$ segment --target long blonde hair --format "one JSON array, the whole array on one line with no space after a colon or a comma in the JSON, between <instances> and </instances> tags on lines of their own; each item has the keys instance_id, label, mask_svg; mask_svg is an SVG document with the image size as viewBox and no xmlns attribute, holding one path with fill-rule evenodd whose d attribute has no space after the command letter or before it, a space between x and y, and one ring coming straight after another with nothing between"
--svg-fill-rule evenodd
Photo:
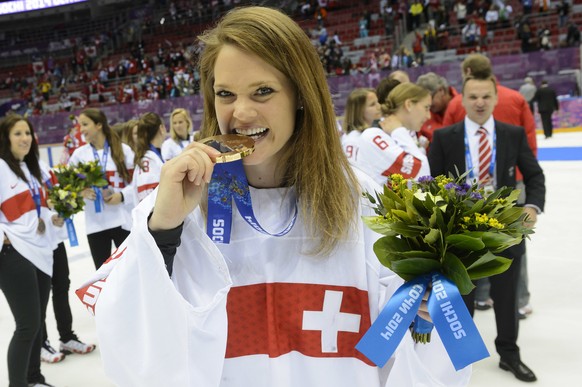
<instances>
[{"instance_id":1,"label":"long blonde hair","mask_svg":"<svg viewBox=\"0 0 582 387\"><path fill-rule=\"evenodd\" d=\"M293 85L298 94L299 108L296 114L295 128L278 166L282 171L284 186L294 186L297 192L301 213L308 232L321 238L320 243L309 253L316 254L329 254L339 242L347 237L357 217L358 193L358 183L342 150L336 127L335 115L325 75L316 51L304 31L290 18L277 10L261 7L244 7L231 11L211 30L205 32L200 38L206 45L199 62L204 105L202 137L221 134L215 112L215 99L213 87L215 62L220 51L225 45L231 45L247 53L253 54L283 73Z\"/></svg>"},{"instance_id":2,"label":"long blonde hair","mask_svg":"<svg viewBox=\"0 0 582 387\"><path fill-rule=\"evenodd\" d=\"M344 117L342 127L345 134L355 130L361 132L370 127L370 123L365 122L364 113L366 106L367 98L370 93L375 93L375 90L370 88L355 88L348 96L344 111Z\"/></svg>"}]
</instances>

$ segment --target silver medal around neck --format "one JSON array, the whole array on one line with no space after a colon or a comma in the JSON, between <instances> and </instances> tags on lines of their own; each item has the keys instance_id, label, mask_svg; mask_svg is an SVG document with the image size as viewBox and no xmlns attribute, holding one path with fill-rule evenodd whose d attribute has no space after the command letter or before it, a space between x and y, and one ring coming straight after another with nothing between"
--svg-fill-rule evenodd
<instances>
[{"instance_id":1,"label":"silver medal around neck","mask_svg":"<svg viewBox=\"0 0 582 387\"><path fill-rule=\"evenodd\" d=\"M235 134L228 134L226 135L221 135L213 136L200 140L200 142L213 148L221 152L220 156L216 158L216 163L225 163L235 161L254 153L254 141L251 137Z\"/></svg>"}]
</instances>

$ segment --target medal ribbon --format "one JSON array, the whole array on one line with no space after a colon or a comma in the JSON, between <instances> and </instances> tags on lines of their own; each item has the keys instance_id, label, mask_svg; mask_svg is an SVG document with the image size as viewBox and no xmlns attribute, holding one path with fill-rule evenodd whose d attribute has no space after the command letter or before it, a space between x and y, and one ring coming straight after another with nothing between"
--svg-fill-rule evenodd
<instances>
[{"instance_id":1,"label":"medal ribbon","mask_svg":"<svg viewBox=\"0 0 582 387\"><path fill-rule=\"evenodd\" d=\"M36 179L30 174L27 184L32 197L35 204L37 215L40 220L41 217L41 201L40 190L39 185Z\"/></svg>"},{"instance_id":2,"label":"medal ribbon","mask_svg":"<svg viewBox=\"0 0 582 387\"><path fill-rule=\"evenodd\" d=\"M97 151L95 147L91 145L93 151L94 159L98 161L101 167L102 172L106 181L107 179L106 174L105 174L107 162L108 161L109 145L107 140L105 140L104 145L102 158L100 159ZM99 214L102 210L102 206L104 206L104 201L102 193L102 188L107 188L107 186L101 188L94 186L93 188L96 194L95 204L95 212Z\"/></svg>"},{"instance_id":3,"label":"medal ribbon","mask_svg":"<svg viewBox=\"0 0 582 387\"><path fill-rule=\"evenodd\" d=\"M293 227L296 221L298 214L298 207L295 205L294 215L287 226L282 231L273 234L267 231L260 225L255 216L252 208L252 204L249 186L241 159L226 163L219 163L215 164L211 181L208 187L208 203L207 234L215 243L229 243L230 239L232 220L232 201L233 199L241 215L246 221L250 225L256 230L264 234L278 237L287 234Z\"/></svg>"},{"instance_id":4,"label":"medal ribbon","mask_svg":"<svg viewBox=\"0 0 582 387\"><path fill-rule=\"evenodd\" d=\"M356 348L375 364L380 367L384 366L393 354L416 316L428 285L432 280L432 287L428 302L428 309L435 327L456 370L460 370L466 366L489 356L487 349L477 329L455 284L443 275L435 272L430 275L419 276L399 287L380 313L378 317L356 346Z\"/></svg>"}]
</instances>

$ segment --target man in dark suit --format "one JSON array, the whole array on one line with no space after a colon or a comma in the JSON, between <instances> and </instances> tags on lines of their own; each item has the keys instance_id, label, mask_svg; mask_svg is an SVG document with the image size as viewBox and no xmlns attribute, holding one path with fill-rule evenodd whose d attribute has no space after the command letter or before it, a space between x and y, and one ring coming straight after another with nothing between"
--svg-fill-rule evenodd
<instances>
[{"instance_id":1,"label":"man in dark suit","mask_svg":"<svg viewBox=\"0 0 582 387\"><path fill-rule=\"evenodd\" d=\"M484 186L493 188L505 186L516 187L516 166L522 171L526 190L525 211L528 216L527 221L532 228L539 214L543 210L545 199L545 180L543 172L528 144L524 128L495 121L492 113L497 101L497 93L495 77L491 75L478 78L469 75L464 81L462 102L466 112L464 121L435 131L428 158L433 176L453 174L457 175L469 170L469 179L482 179ZM499 365L502 369L510 371L520 380L528 382L536 381L536 376L521 360L517 339L518 335L517 286L520 268L520 261L525 251L525 242L506 250L500 254L513 260L509 269L505 273L490 277L491 285L490 295L493 300L497 329L496 348L501 358ZM492 165L484 171L479 170L480 163L479 152L481 132L484 128L487 134L483 141L488 142ZM474 291L463 298L472 316L474 311Z\"/></svg>"},{"instance_id":2,"label":"man in dark suit","mask_svg":"<svg viewBox=\"0 0 582 387\"><path fill-rule=\"evenodd\" d=\"M547 81L543 80L541 83L541 87L537 90L532 101L537 102L538 107L538 111L540 114L543 127L544 133L546 139L551 137L553 129L552 118L553 111L559 111L559 105L555 91L549 87Z\"/></svg>"}]
</instances>

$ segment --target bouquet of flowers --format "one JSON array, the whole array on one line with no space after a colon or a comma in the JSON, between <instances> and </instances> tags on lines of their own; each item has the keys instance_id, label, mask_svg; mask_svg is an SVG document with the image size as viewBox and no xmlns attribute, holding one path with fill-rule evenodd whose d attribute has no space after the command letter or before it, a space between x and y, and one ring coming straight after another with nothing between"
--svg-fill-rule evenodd
<instances>
[{"instance_id":1,"label":"bouquet of flowers","mask_svg":"<svg viewBox=\"0 0 582 387\"><path fill-rule=\"evenodd\" d=\"M59 215L65 219L69 237L72 247L78 244L74 227L71 217L84 209L85 202L80 192L87 188L94 187L106 187L108 183L103 176L102 171L97 161L92 161L87 163L80 163L75 166L60 165L55 167L54 171L58 184L49 188L48 193L48 205L56 211Z\"/></svg>"},{"instance_id":2,"label":"bouquet of flowers","mask_svg":"<svg viewBox=\"0 0 582 387\"><path fill-rule=\"evenodd\" d=\"M412 322L412 336L415 342L430 342L430 333L435 325L456 369L460 368L489 355L460 295L470 293L474 286L472 281L501 273L509 268L511 260L495 254L519 243L533 231L524 225L526 215L521 207L514 206L520 191L504 187L486 195L476 184L466 184L466 173L457 179L441 176L434 178L429 176L421 177L416 181L404 179L401 175L392 174L382 193L364 195L369 200L376 215L363 218L365 225L383 235L374 245L374 251L380 262L406 281L396 292L378 318L356 347L377 364L385 363ZM416 315L424 294L432 284L427 307L434 324ZM466 348L480 348L469 356Z\"/></svg>"},{"instance_id":3,"label":"bouquet of flowers","mask_svg":"<svg viewBox=\"0 0 582 387\"><path fill-rule=\"evenodd\" d=\"M456 180L441 175L435 178L428 176L420 177L417 182L404 179L401 175L393 174L382 192L375 199L370 193L365 194L373 205L377 216L365 217L364 221L369 228L383 235L374 246L374 251L381 263L406 280L438 270L448 276L455 283L461 294L467 294L475 287L471 281L505 272L512 260L494 255L512 246L519 244L532 230L524 225L525 214L522 207L514 207L520 191L505 186L486 196L478 186L465 183L466 175L462 175Z\"/></svg>"}]
</instances>

